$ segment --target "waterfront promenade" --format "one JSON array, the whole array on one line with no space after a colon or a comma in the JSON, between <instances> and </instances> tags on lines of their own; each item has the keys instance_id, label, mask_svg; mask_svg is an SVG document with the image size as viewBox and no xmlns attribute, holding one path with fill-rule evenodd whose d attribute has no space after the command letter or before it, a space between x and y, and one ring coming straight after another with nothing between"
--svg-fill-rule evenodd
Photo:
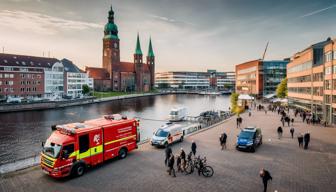
<instances>
[{"instance_id":1,"label":"waterfront promenade","mask_svg":"<svg viewBox=\"0 0 336 192\"><path fill-rule=\"evenodd\" d=\"M311 135L311 141L309 150L303 150L298 147L297 139L291 139L288 127L284 127L284 136L281 140L277 139L276 129L281 123L277 114L271 112L265 113L254 110L251 118L243 114L243 126L254 125L260 127L263 133L263 145L254 153L239 152L235 150L235 139L240 130L236 128L236 119L232 118L213 128L196 134L189 137L182 143L175 144L172 151L176 154L182 146L188 153L190 149L191 140L195 140L198 146L198 154L207 156L208 164L214 168L215 174L210 178L205 178L196 174L190 175L183 175L178 173L176 178L169 177L164 166L164 149L157 149L147 144L141 145L139 149L132 152L125 160L113 160L90 170L83 176L79 178L75 178L56 180L49 177L42 172L39 167L35 167L3 176L0 180L0 191L191 191L249 191L253 192L262 191L262 183L258 174L259 170L263 167L271 172L273 179L269 185L269 191L278 191L331 192L336 188L336 179L334 175L336 171L336 129L304 124L296 117L294 125L296 133L310 131ZM220 135L224 130L228 135L228 149L221 152L218 139Z\"/></svg>"}]
</instances>

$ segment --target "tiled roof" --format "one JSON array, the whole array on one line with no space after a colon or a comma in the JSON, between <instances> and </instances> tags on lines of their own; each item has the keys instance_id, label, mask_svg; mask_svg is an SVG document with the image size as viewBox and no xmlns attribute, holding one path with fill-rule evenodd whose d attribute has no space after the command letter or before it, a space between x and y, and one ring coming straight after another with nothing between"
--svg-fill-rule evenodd
<instances>
[{"instance_id":1,"label":"tiled roof","mask_svg":"<svg viewBox=\"0 0 336 192\"><path fill-rule=\"evenodd\" d=\"M76 66L73 62L65 58L61 60L62 63L64 67L64 70L67 72L78 73L82 73L83 71Z\"/></svg>"},{"instance_id":2,"label":"tiled roof","mask_svg":"<svg viewBox=\"0 0 336 192\"><path fill-rule=\"evenodd\" d=\"M59 62L59 60L54 58L40 57L30 56L20 55L8 54L0 53L0 66L9 66L28 67L35 67L50 68L57 62Z\"/></svg>"},{"instance_id":3,"label":"tiled roof","mask_svg":"<svg viewBox=\"0 0 336 192\"><path fill-rule=\"evenodd\" d=\"M98 79L102 80L106 79L110 79L110 76L107 70L103 68L90 67L86 67L84 71L88 73L90 78Z\"/></svg>"},{"instance_id":4,"label":"tiled roof","mask_svg":"<svg viewBox=\"0 0 336 192\"><path fill-rule=\"evenodd\" d=\"M135 72L134 63L128 62L120 62L120 72Z\"/></svg>"}]
</instances>

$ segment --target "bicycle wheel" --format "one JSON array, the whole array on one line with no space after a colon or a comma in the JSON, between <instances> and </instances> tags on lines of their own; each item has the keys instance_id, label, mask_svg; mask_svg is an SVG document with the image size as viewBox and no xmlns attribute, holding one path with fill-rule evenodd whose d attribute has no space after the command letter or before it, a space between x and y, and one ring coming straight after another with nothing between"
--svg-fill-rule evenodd
<instances>
[{"instance_id":1,"label":"bicycle wheel","mask_svg":"<svg viewBox=\"0 0 336 192\"><path fill-rule=\"evenodd\" d=\"M185 171L187 174L191 174L194 170L192 163L187 163L185 169Z\"/></svg>"},{"instance_id":2,"label":"bicycle wheel","mask_svg":"<svg viewBox=\"0 0 336 192\"><path fill-rule=\"evenodd\" d=\"M212 177L214 173L213 168L210 166L205 166L202 170L202 175L206 177Z\"/></svg>"}]
</instances>

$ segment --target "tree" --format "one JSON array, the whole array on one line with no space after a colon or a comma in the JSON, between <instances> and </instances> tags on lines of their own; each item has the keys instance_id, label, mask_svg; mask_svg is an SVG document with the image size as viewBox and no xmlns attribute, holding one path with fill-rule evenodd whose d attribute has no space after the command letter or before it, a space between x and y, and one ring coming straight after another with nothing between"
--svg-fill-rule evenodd
<instances>
[{"instance_id":1,"label":"tree","mask_svg":"<svg viewBox=\"0 0 336 192\"><path fill-rule=\"evenodd\" d=\"M91 90L90 89L88 85L86 84L82 86L82 92L85 96L86 95L89 93L90 93Z\"/></svg>"},{"instance_id":2,"label":"tree","mask_svg":"<svg viewBox=\"0 0 336 192\"><path fill-rule=\"evenodd\" d=\"M277 97L282 98L288 97L287 96L288 92L287 83L287 78L285 78L285 80L284 78L278 86L277 85L276 93Z\"/></svg>"}]
</instances>

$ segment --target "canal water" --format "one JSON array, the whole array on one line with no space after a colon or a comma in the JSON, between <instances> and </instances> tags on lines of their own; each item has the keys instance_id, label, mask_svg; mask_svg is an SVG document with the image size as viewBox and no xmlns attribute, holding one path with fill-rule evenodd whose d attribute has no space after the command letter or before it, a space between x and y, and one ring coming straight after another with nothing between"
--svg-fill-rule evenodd
<instances>
[{"instance_id":1,"label":"canal water","mask_svg":"<svg viewBox=\"0 0 336 192\"><path fill-rule=\"evenodd\" d=\"M107 114L113 114L117 113L125 115L130 118L135 117L141 117L140 122L141 141L150 138L154 130L166 122L171 108L181 106L187 107L188 115L193 116L197 116L202 112L208 110L228 110L230 103L229 96L210 96L186 94L178 94L176 95L165 95L144 97L106 102L93 104L48 110L7 113L0 114L0 165L22 159L37 155L41 149L41 142L46 140L51 132L51 125L78 122L85 120L97 118Z\"/></svg>"}]
</instances>

